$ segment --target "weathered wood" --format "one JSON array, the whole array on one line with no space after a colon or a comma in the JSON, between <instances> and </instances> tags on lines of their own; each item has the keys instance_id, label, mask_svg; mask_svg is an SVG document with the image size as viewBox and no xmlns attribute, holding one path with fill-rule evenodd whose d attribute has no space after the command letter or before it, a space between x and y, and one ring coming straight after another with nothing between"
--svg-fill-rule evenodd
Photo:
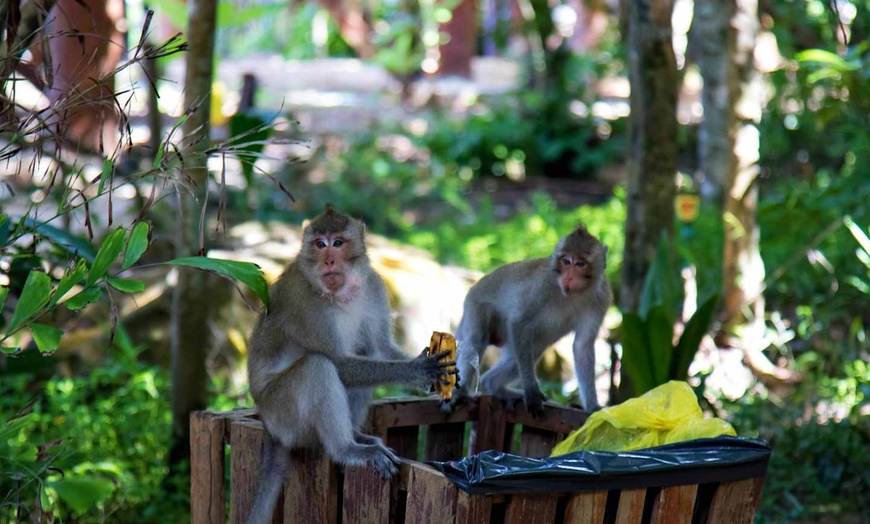
<instances>
[{"instance_id":1,"label":"weathered wood","mask_svg":"<svg viewBox=\"0 0 870 524\"><path fill-rule=\"evenodd\" d=\"M691 524L693 519L693 515L698 488L697 484L668 487L662 489L655 498L652 507L651 524Z\"/></svg>"},{"instance_id":2,"label":"weathered wood","mask_svg":"<svg viewBox=\"0 0 870 524\"><path fill-rule=\"evenodd\" d=\"M505 517L505 524L552 524L555 519L557 504L557 497L554 495L522 495L516 494L511 496L506 508Z\"/></svg>"},{"instance_id":3,"label":"weathered wood","mask_svg":"<svg viewBox=\"0 0 870 524\"><path fill-rule=\"evenodd\" d=\"M200 411L191 413L191 432L190 437L191 459L191 523L196 524L223 524L225 520L225 475L224 444L225 420L221 415Z\"/></svg>"},{"instance_id":4,"label":"weathered wood","mask_svg":"<svg viewBox=\"0 0 870 524\"><path fill-rule=\"evenodd\" d=\"M405 479L407 486L408 496L404 523L411 524L425 523L430 524L453 523L455 519L455 505L457 489L437 470L418 462L409 462Z\"/></svg>"},{"instance_id":5,"label":"weathered wood","mask_svg":"<svg viewBox=\"0 0 870 524\"><path fill-rule=\"evenodd\" d=\"M291 462L289 475L285 484L284 503L284 523L327 524L336 523L338 518L338 470L336 465L331 462L322 450L298 449L291 451Z\"/></svg>"},{"instance_id":6,"label":"weathered wood","mask_svg":"<svg viewBox=\"0 0 870 524\"><path fill-rule=\"evenodd\" d=\"M528 426L523 426L520 441L520 455L534 458L543 457L547 457L556 443L556 434L551 431Z\"/></svg>"},{"instance_id":7,"label":"weathered wood","mask_svg":"<svg viewBox=\"0 0 870 524\"><path fill-rule=\"evenodd\" d=\"M615 524L639 524L642 520L644 505L646 494L646 489L627 489L620 492L619 502L616 517Z\"/></svg>"},{"instance_id":8,"label":"weathered wood","mask_svg":"<svg viewBox=\"0 0 870 524\"><path fill-rule=\"evenodd\" d=\"M753 478L721 483L716 491L711 502L707 520L707 524L737 524L753 522L760 498L763 482L763 477Z\"/></svg>"},{"instance_id":9,"label":"weathered wood","mask_svg":"<svg viewBox=\"0 0 870 524\"><path fill-rule=\"evenodd\" d=\"M371 467L347 467L344 474L343 507L342 524L368 523L377 524L388 522L390 511L390 503L391 487L389 482L381 478Z\"/></svg>"},{"instance_id":10,"label":"weathered wood","mask_svg":"<svg viewBox=\"0 0 870 524\"><path fill-rule=\"evenodd\" d=\"M568 495L564 520L565 524L599 524L603 523L607 503L608 491L604 491L584 492Z\"/></svg>"},{"instance_id":11,"label":"weathered wood","mask_svg":"<svg viewBox=\"0 0 870 524\"><path fill-rule=\"evenodd\" d=\"M393 449L396 454L401 457L413 460L418 460L418 454L419 426L404 426L402 427L388 428L387 433L386 444Z\"/></svg>"},{"instance_id":12,"label":"weathered wood","mask_svg":"<svg viewBox=\"0 0 870 524\"><path fill-rule=\"evenodd\" d=\"M505 447L505 408L503 403L495 401L490 395L479 398L476 421L472 425L472 454L487 450L496 450L503 451Z\"/></svg>"},{"instance_id":13,"label":"weathered wood","mask_svg":"<svg viewBox=\"0 0 870 524\"><path fill-rule=\"evenodd\" d=\"M244 523L249 515L256 493L258 482L259 466L263 435L262 425L258 422L240 419L230 419L230 455L231 465L230 522L234 524Z\"/></svg>"},{"instance_id":14,"label":"weathered wood","mask_svg":"<svg viewBox=\"0 0 870 524\"><path fill-rule=\"evenodd\" d=\"M472 399L468 402L458 407L455 412L448 414L441 411L441 402L439 398L426 398L384 402L386 401L375 402L370 406L369 417L372 422L372 427L377 429L407 426L416 426L455 422L466 422L472 419L472 411L476 409L476 399Z\"/></svg>"},{"instance_id":15,"label":"weathered wood","mask_svg":"<svg viewBox=\"0 0 870 524\"><path fill-rule=\"evenodd\" d=\"M522 404L518 405L515 410L508 410L506 414L506 422L551 431L557 433L569 433L582 426L588 417L588 414L578 409L569 409L547 401L543 406L544 413L542 417L536 417L529 413Z\"/></svg>"},{"instance_id":16,"label":"weathered wood","mask_svg":"<svg viewBox=\"0 0 870 524\"><path fill-rule=\"evenodd\" d=\"M462 457L463 439L465 431L465 423L459 421L458 423L434 424L427 426L426 431L426 437L424 453L424 460L431 460L446 461L458 459Z\"/></svg>"},{"instance_id":17,"label":"weathered wood","mask_svg":"<svg viewBox=\"0 0 870 524\"><path fill-rule=\"evenodd\" d=\"M492 509L493 499L491 496L479 495L472 496L457 488L456 519L456 524L471 523L484 523L489 522Z\"/></svg>"}]
</instances>

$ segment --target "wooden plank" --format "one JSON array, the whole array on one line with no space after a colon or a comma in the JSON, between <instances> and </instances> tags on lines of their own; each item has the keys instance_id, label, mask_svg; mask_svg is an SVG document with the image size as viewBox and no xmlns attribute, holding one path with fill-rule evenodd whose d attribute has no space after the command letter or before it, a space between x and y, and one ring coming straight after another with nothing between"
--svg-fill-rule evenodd
<instances>
[{"instance_id":1,"label":"wooden plank","mask_svg":"<svg viewBox=\"0 0 870 524\"><path fill-rule=\"evenodd\" d=\"M452 460L456 460L462 457L463 440L465 431L465 422L459 422L457 423L435 424L427 425L424 453L424 460L448 461Z\"/></svg>"},{"instance_id":2,"label":"wooden plank","mask_svg":"<svg viewBox=\"0 0 870 524\"><path fill-rule=\"evenodd\" d=\"M760 500L764 477L757 477L741 480L721 483L715 493L710 505L707 522L709 524L748 524L753 522Z\"/></svg>"},{"instance_id":3,"label":"wooden plank","mask_svg":"<svg viewBox=\"0 0 870 524\"><path fill-rule=\"evenodd\" d=\"M521 434L520 445L520 455L528 457L547 457L556 443L556 433L550 431L528 426L523 426Z\"/></svg>"},{"instance_id":4,"label":"wooden plank","mask_svg":"<svg viewBox=\"0 0 870 524\"><path fill-rule=\"evenodd\" d=\"M619 502L615 522L615 524L639 524L642 519L646 493L646 489L627 489L620 492Z\"/></svg>"},{"instance_id":5,"label":"wooden plank","mask_svg":"<svg viewBox=\"0 0 870 524\"><path fill-rule=\"evenodd\" d=\"M487 450L505 451L505 407L503 403L497 401L490 396L484 396L479 398L476 420L473 424L472 455Z\"/></svg>"},{"instance_id":6,"label":"wooden plank","mask_svg":"<svg viewBox=\"0 0 870 524\"><path fill-rule=\"evenodd\" d=\"M329 524L336 523L338 518L338 494L339 476L337 466L331 463L322 450L298 449L291 451L291 462L289 475L285 485L284 502L284 523Z\"/></svg>"},{"instance_id":7,"label":"wooden plank","mask_svg":"<svg viewBox=\"0 0 870 524\"><path fill-rule=\"evenodd\" d=\"M522 495L516 494L511 496L506 508L504 524L552 524L555 520L558 498L554 495Z\"/></svg>"},{"instance_id":8,"label":"wooden plank","mask_svg":"<svg viewBox=\"0 0 870 524\"><path fill-rule=\"evenodd\" d=\"M603 524L608 495L608 491L581 492L569 495L567 499L566 509L564 522L567 524Z\"/></svg>"},{"instance_id":9,"label":"wooden plank","mask_svg":"<svg viewBox=\"0 0 870 524\"><path fill-rule=\"evenodd\" d=\"M387 430L386 443L398 456L412 460L418 460L418 450L419 430L418 426L391 427Z\"/></svg>"},{"instance_id":10,"label":"wooden plank","mask_svg":"<svg viewBox=\"0 0 870 524\"><path fill-rule=\"evenodd\" d=\"M455 519L456 488L438 471L424 464L416 462L411 462L407 471L407 489L408 495L405 516L405 523L410 524L442 524L453 523Z\"/></svg>"},{"instance_id":11,"label":"wooden plank","mask_svg":"<svg viewBox=\"0 0 870 524\"><path fill-rule=\"evenodd\" d=\"M514 411L507 411L507 422L551 431L555 433L569 433L582 426L588 417L587 413L579 409L561 406L547 401L543 406L544 412L543 417L537 418L527 411L521 402Z\"/></svg>"},{"instance_id":12,"label":"wooden plank","mask_svg":"<svg viewBox=\"0 0 870 524\"><path fill-rule=\"evenodd\" d=\"M224 442L225 421L223 417L217 414L202 411L192 412L190 423L191 479L191 523L196 524L225 524L225 465Z\"/></svg>"},{"instance_id":13,"label":"wooden plank","mask_svg":"<svg viewBox=\"0 0 870 524\"><path fill-rule=\"evenodd\" d=\"M386 481L370 467L357 466L346 468L344 476L342 524L366 523L379 524L388 522L390 513L390 506L391 488L390 483Z\"/></svg>"},{"instance_id":14,"label":"wooden plank","mask_svg":"<svg viewBox=\"0 0 870 524\"><path fill-rule=\"evenodd\" d=\"M230 522L236 524L246 522L254 500L258 483L259 466L263 436L263 429L261 423L240 419L230 419L230 470L231 474L230 481L231 486L230 501Z\"/></svg>"},{"instance_id":15,"label":"wooden plank","mask_svg":"<svg viewBox=\"0 0 870 524\"><path fill-rule=\"evenodd\" d=\"M421 399L378 401L370 405L368 426L379 429L378 430L404 426L416 426L457 422L466 422L472 419L472 413L476 408L477 400L473 398L458 407L455 412L448 414L441 411L441 401L436 397L430 397Z\"/></svg>"},{"instance_id":16,"label":"wooden plank","mask_svg":"<svg viewBox=\"0 0 870 524\"><path fill-rule=\"evenodd\" d=\"M695 502L698 489L698 484L668 487L662 489L655 498L652 509L650 524L692 524Z\"/></svg>"},{"instance_id":17,"label":"wooden plank","mask_svg":"<svg viewBox=\"0 0 870 524\"><path fill-rule=\"evenodd\" d=\"M469 523L485 523L489 522L492 509L493 498L491 496L479 495L471 495L457 488L456 519L456 524Z\"/></svg>"}]
</instances>

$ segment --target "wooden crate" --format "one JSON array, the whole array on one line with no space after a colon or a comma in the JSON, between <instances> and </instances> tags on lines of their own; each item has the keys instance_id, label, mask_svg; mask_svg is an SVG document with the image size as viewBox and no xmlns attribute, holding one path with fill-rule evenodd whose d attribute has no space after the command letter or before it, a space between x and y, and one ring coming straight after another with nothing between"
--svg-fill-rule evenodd
<instances>
[{"instance_id":1,"label":"wooden crate","mask_svg":"<svg viewBox=\"0 0 870 524\"><path fill-rule=\"evenodd\" d=\"M471 495L456 487L440 472L419 461L424 460L450 460L488 449L507 451L527 456L547 456L554 444L585 421L587 415L580 410L545 404L545 416L538 420L523 410L509 411L497 400L484 395L451 415L441 413L437 398L374 402L371 408L365 430L384 439L404 460L398 477L387 483L369 469L355 466L342 471L319 451L301 450L293 452L291 472L273 522L314 524L353 523L520 523L524 524L579 523L739 524L752 522L759 502L763 476L723 482L704 482L701 478L694 484L566 493L495 495ZM244 523L255 496L263 430L252 408L223 413L195 412L191 420L191 519L193 523ZM229 497L225 483L227 465L229 470Z\"/></svg>"}]
</instances>

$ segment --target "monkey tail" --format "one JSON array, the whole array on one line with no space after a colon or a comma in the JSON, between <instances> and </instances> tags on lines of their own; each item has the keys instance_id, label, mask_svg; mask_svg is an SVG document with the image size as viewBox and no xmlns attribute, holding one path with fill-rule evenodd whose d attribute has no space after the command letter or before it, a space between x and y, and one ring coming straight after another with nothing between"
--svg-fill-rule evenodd
<instances>
[{"instance_id":1,"label":"monkey tail","mask_svg":"<svg viewBox=\"0 0 870 524\"><path fill-rule=\"evenodd\" d=\"M282 489L283 483L289 471L290 463L290 451L279 442L266 429L264 433L257 492L247 523L252 524L271 524L277 501Z\"/></svg>"}]
</instances>

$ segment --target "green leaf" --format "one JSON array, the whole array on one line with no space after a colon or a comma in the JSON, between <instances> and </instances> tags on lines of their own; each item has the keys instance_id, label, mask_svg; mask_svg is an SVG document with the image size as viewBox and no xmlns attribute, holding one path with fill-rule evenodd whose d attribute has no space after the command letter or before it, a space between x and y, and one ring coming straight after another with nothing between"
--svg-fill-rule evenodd
<instances>
[{"instance_id":1,"label":"green leaf","mask_svg":"<svg viewBox=\"0 0 870 524\"><path fill-rule=\"evenodd\" d=\"M55 327L37 323L30 324L30 326L33 338L39 350L44 353L55 351L59 345L64 331Z\"/></svg>"},{"instance_id":2,"label":"green leaf","mask_svg":"<svg viewBox=\"0 0 870 524\"><path fill-rule=\"evenodd\" d=\"M668 306L660 305L650 309L646 322L648 340L652 371L654 379L653 388L667 382L674 351L673 339L674 331L673 317Z\"/></svg>"},{"instance_id":3,"label":"green leaf","mask_svg":"<svg viewBox=\"0 0 870 524\"><path fill-rule=\"evenodd\" d=\"M708 332L720 295L716 293L707 299L696 311L692 317L688 320L675 350L675 355L671 364L670 379L683 380L687 378L689 368L704 336Z\"/></svg>"},{"instance_id":4,"label":"green leaf","mask_svg":"<svg viewBox=\"0 0 870 524\"><path fill-rule=\"evenodd\" d=\"M838 55L829 51L821 49L810 49L798 53L794 56L799 63L816 63L830 67L841 72L859 70L859 65L848 62Z\"/></svg>"},{"instance_id":5,"label":"green leaf","mask_svg":"<svg viewBox=\"0 0 870 524\"><path fill-rule=\"evenodd\" d=\"M54 489L60 498L76 512L80 514L93 508L110 497L115 489L114 483L107 479L93 476L83 476L71 478L65 478L47 483L47 486Z\"/></svg>"},{"instance_id":6,"label":"green leaf","mask_svg":"<svg viewBox=\"0 0 870 524\"><path fill-rule=\"evenodd\" d=\"M20 348L21 347L13 347L4 346L0 347L0 353L2 353L8 355L13 355L19 352Z\"/></svg>"},{"instance_id":7,"label":"green leaf","mask_svg":"<svg viewBox=\"0 0 870 524\"><path fill-rule=\"evenodd\" d=\"M629 377L635 389L635 394L638 395L653 388L654 378L649 347L647 343L646 323L637 313L624 313L622 319L621 334L623 351L622 362L622 369Z\"/></svg>"},{"instance_id":8,"label":"green leaf","mask_svg":"<svg viewBox=\"0 0 870 524\"><path fill-rule=\"evenodd\" d=\"M105 182L111 178L115 168L113 160L108 157L103 160L103 166L100 178L97 192L99 194L103 194Z\"/></svg>"},{"instance_id":9,"label":"green leaf","mask_svg":"<svg viewBox=\"0 0 870 524\"><path fill-rule=\"evenodd\" d=\"M144 282L137 279L125 279L110 277L107 280L112 287L120 291L127 293L135 293L143 291L145 288Z\"/></svg>"},{"instance_id":10,"label":"green leaf","mask_svg":"<svg viewBox=\"0 0 870 524\"><path fill-rule=\"evenodd\" d=\"M150 229L150 225L146 222L139 221L133 228L130 233L123 259L122 268L127 269L137 261L148 248Z\"/></svg>"},{"instance_id":11,"label":"green leaf","mask_svg":"<svg viewBox=\"0 0 870 524\"><path fill-rule=\"evenodd\" d=\"M51 280L49 276L40 271L33 270L29 273L7 330L7 335L15 331L25 322L32 317L46 305L49 301L51 290Z\"/></svg>"},{"instance_id":12,"label":"green leaf","mask_svg":"<svg viewBox=\"0 0 870 524\"><path fill-rule=\"evenodd\" d=\"M99 299L102 295L102 290L98 287L90 287L80 292L64 302L62 304L70 310L77 310Z\"/></svg>"},{"instance_id":13,"label":"green leaf","mask_svg":"<svg viewBox=\"0 0 870 524\"><path fill-rule=\"evenodd\" d=\"M654 256L647 273L640 299L638 311L642 318L647 318L650 309L658 305L667 306L671 316L671 324L673 324L674 317L672 312L676 306L678 294L677 272L675 268L669 240L667 233L663 231L658 242Z\"/></svg>"},{"instance_id":14,"label":"green leaf","mask_svg":"<svg viewBox=\"0 0 870 524\"><path fill-rule=\"evenodd\" d=\"M94 261L96 253L92 245L84 238L73 235L66 231L56 228L45 223L39 222L31 218L28 218L23 221L27 227L51 240L56 245L63 248L73 254L77 254L90 262Z\"/></svg>"},{"instance_id":15,"label":"green leaf","mask_svg":"<svg viewBox=\"0 0 870 524\"><path fill-rule=\"evenodd\" d=\"M110 267L117 259L123 249L126 235L126 231L119 228L108 235L104 240L95 258L90 270L86 283L88 287L107 274Z\"/></svg>"},{"instance_id":16,"label":"green leaf","mask_svg":"<svg viewBox=\"0 0 870 524\"><path fill-rule=\"evenodd\" d=\"M203 257L187 257L168 261L167 264L197 268L216 272L230 277L240 282L253 290L267 308L269 302L268 285L260 268L253 263Z\"/></svg>"},{"instance_id":17,"label":"green leaf","mask_svg":"<svg viewBox=\"0 0 870 524\"><path fill-rule=\"evenodd\" d=\"M0 286L0 311L2 311L6 299L8 294L9 288L4 286Z\"/></svg>"},{"instance_id":18,"label":"green leaf","mask_svg":"<svg viewBox=\"0 0 870 524\"><path fill-rule=\"evenodd\" d=\"M84 259L80 259L77 260L73 269L66 271L58 284L52 296L50 304L53 305L63 298L65 294L71 290L75 285L81 282L87 272L87 264Z\"/></svg>"}]
</instances>

